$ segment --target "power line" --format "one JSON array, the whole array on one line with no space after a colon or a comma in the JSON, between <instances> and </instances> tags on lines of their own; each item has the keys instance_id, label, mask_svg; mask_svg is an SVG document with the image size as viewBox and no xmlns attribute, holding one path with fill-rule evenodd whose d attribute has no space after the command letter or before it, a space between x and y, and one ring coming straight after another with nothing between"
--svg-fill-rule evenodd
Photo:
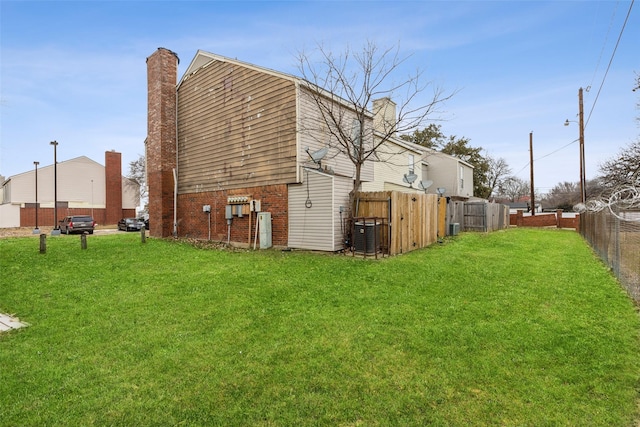
<instances>
[{"instance_id":1,"label":"power line","mask_svg":"<svg viewBox=\"0 0 640 427\"><path fill-rule=\"evenodd\" d=\"M589 88L592 86L598 72L603 55L613 26L617 10L619 3L617 2L614 10L611 17L605 38L597 62L593 75L589 84L587 87ZM595 21L595 16L594 19Z\"/></svg>"},{"instance_id":2,"label":"power line","mask_svg":"<svg viewBox=\"0 0 640 427\"><path fill-rule=\"evenodd\" d=\"M535 159L533 160L535 161L539 161L537 160L543 159L552 155L562 150L579 141L579 138L578 138L563 146L549 153ZM524 167L514 174L515 175L519 174L521 172L528 167L529 167L530 163L531 162L527 162L527 163Z\"/></svg>"},{"instance_id":3,"label":"power line","mask_svg":"<svg viewBox=\"0 0 640 427\"><path fill-rule=\"evenodd\" d=\"M635 0L631 0L630 6L621 29L604 75L586 121L585 120L584 128L586 128L599 97L616 53L631 12ZM579 139L575 139L569 143L553 151L534 160L535 161L548 157L562 150L579 141ZM530 166L530 162L528 162L519 170L513 175L517 175ZM600 59L598 59L598 68L599 64Z\"/></svg>"},{"instance_id":4,"label":"power line","mask_svg":"<svg viewBox=\"0 0 640 427\"><path fill-rule=\"evenodd\" d=\"M606 70L593 103L584 126L585 129L588 124L600 94L616 53L618 47L622 36L630 15L634 2L634 0L632 0L630 4L628 12L626 16L615 46L610 59Z\"/></svg>"}]
</instances>

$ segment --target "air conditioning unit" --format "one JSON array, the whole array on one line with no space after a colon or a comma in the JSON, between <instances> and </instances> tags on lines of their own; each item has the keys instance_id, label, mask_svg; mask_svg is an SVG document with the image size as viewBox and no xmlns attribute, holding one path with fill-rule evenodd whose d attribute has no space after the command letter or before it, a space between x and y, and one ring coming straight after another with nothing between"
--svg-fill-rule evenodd
<instances>
[{"instance_id":1,"label":"air conditioning unit","mask_svg":"<svg viewBox=\"0 0 640 427\"><path fill-rule=\"evenodd\" d=\"M458 223L451 223L450 226L449 235L450 235L454 236L459 234L460 230L460 224Z\"/></svg>"}]
</instances>

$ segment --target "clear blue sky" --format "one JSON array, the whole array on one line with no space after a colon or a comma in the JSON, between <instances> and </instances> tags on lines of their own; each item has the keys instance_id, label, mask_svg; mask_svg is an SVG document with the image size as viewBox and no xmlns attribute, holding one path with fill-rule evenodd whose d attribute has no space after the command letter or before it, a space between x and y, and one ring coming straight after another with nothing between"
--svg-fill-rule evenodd
<instances>
[{"instance_id":1,"label":"clear blue sky","mask_svg":"<svg viewBox=\"0 0 640 427\"><path fill-rule=\"evenodd\" d=\"M147 127L146 58L162 46L180 55L180 77L199 49L291 74L297 74L295 55L300 51L311 51L319 42L336 52L362 47L368 39L383 47L400 46L401 55L412 55L395 80L416 69L423 69L425 78L449 92L458 91L434 120L439 120L445 134L469 137L472 146L484 148L487 155L505 158L517 176L529 180L529 133L533 130L535 187L543 194L560 181L579 181L578 125L562 126L566 119L577 121L579 87L585 87L585 143L587 180L594 176L601 161L611 158L640 135L637 120L640 91L632 92L636 73L640 73L640 4L634 5L612 61L612 56L631 5L631 1L478 1L288 2L152 1L24 1L0 0L1 104L0 174L7 177L33 169L33 160L44 166L53 164L52 140L58 140L58 161L85 155L104 165L104 152L113 149L123 154L123 174L128 171L128 163L143 154Z\"/></svg>"}]
</instances>

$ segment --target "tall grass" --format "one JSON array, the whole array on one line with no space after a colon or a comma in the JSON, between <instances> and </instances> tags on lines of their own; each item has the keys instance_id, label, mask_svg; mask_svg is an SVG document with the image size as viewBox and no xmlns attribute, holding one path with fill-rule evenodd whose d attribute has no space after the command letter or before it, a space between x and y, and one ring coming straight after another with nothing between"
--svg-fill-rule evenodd
<instances>
[{"instance_id":1,"label":"tall grass","mask_svg":"<svg viewBox=\"0 0 640 427\"><path fill-rule=\"evenodd\" d=\"M185 243L150 239L141 245L138 235L90 236L88 250L81 250L78 236L49 237L47 254L39 254L37 238L0 239L0 311L17 315L32 326L0 335L0 425L315 425L561 425L628 426L636 416L640 369L639 316L630 300L576 232L520 229L486 234L463 234L444 244L381 261L299 252L202 250Z\"/></svg>"}]
</instances>

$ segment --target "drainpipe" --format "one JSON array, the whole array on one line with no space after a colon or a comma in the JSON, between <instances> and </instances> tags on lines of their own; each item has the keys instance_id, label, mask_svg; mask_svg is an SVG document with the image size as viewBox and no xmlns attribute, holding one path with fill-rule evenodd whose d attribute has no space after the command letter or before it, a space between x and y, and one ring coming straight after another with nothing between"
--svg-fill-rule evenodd
<instances>
[{"instance_id":1,"label":"drainpipe","mask_svg":"<svg viewBox=\"0 0 640 427\"><path fill-rule=\"evenodd\" d=\"M173 168L174 186L174 191L173 222L173 237L176 238L177 236L177 214L176 210L177 206L177 175L176 170L177 169Z\"/></svg>"}]
</instances>

